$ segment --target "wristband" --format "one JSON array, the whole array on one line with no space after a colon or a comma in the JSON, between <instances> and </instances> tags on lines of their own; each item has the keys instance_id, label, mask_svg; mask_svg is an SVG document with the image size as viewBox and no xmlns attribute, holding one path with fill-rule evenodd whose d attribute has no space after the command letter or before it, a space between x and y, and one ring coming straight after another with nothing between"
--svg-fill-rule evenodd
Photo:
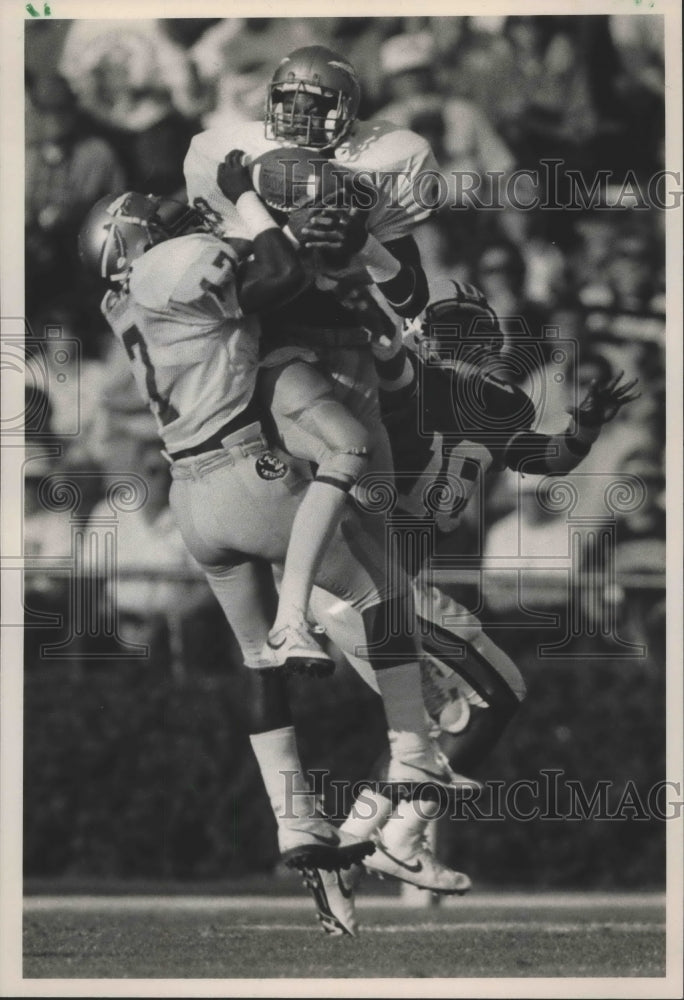
<instances>
[{"instance_id":1,"label":"wristband","mask_svg":"<svg viewBox=\"0 0 684 1000\"><path fill-rule=\"evenodd\" d=\"M267 229L278 228L277 224L254 190L242 192L236 202L236 207L252 239L259 235Z\"/></svg>"},{"instance_id":2,"label":"wristband","mask_svg":"<svg viewBox=\"0 0 684 1000\"><path fill-rule=\"evenodd\" d=\"M369 235L365 243L357 255L359 260L365 267L374 283L379 285L388 282L397 276L401 269L402 265L373 235Z\"/></svg>"},{"instance_id":3,"label":"wristband","mask_svg":"<svg viewBox=\"0 0 684 1000\"><path fill-rule=\"evenodd\" d=\"M591 443L579 441L568 433L564 435L558 435L551 438L549 444L549 452L557 450L557 454L547 454L546 462L550 474L554 474L571 472L586 456L591 449Z\"/></svg>"}]
</instances>

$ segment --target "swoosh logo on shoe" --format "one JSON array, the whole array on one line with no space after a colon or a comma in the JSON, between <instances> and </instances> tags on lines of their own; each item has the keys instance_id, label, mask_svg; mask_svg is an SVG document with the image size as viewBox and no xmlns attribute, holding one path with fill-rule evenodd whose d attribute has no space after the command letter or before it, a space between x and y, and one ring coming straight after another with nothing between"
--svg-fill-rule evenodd
<instances>
[{"instance_id":1,"label":"swoosh logo on shoe","mask_svg":"<svg viewBox=\"0 0 684 1000\"><path fill-rule=\"evenodd\" d=\"M284 646L286 641L286 636L278 643L273 642L271 639L267 639L267 644L271 649L276 650L280 649Z\"/></svg>"},{"instance_id":2,"label":"swoosh logo on shoe","mask_svg":"<svg viewBox=\"0 0 684 1000\"><path fill-rule=\"evenodd\" d=\"M390 853L383 845L378 842L375 848L401 867L411 873L419 873L424 869L421 861L410 864L398 858Z\"/></svg>"}]
</instances>

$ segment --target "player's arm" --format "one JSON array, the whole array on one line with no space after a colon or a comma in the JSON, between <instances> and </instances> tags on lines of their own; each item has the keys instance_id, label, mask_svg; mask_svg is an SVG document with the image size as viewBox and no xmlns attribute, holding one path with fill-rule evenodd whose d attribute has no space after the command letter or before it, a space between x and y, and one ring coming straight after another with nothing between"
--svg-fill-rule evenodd
<instances>
[{"instance_id":1,"label":"player's arm","mask_svg":"<svg viewBox=\"0 0 684 1000\"><path fill-rule=\"evenodd\" d=\"M245 314L264 312L277 307L298 294L306 283L304 270L293 246L272 217L254 189L248 170L243 164L243 151L233 149L219 166L217 173L217 183L222 192L236 207L252 240L253 255L237 272L237 295L240 306Z\"/></svg>"},{"instance_id":2,"label":"player's arm","mask_svg":"<svg viewBox=\"0 0 684 1000\"><path fill-rule=\"evenodd\" d=\"M599 436L604 425L615 417L621 407L639 397L640 393L634 392L638 379L623 382L624 371L611 379L592 383L586 396L578 406L568 409L572 417L572 425L565 432L552 435L523 431L513 435L508 443L504 458L506 464L514 470L534 474L566 474L572 471L586 456Z\"/></svg>"},{"instance_id":3,"label":"player's arm","mask_svg":"<svg viewBox=\"0 0 684 1000\"><path fill-rule=\"evenodd\" d=\"M418 248L413 236L407 235L382 243L366 229L367 214L355 208L341 209L331 207L322 209L310 217L297 235L305 247L317 249L331 264L347 264L352 258L364 266L394 312L405 318L413 318L425 308L429 297L427 277L422 267Z\"/></svg>"}]
</instances>

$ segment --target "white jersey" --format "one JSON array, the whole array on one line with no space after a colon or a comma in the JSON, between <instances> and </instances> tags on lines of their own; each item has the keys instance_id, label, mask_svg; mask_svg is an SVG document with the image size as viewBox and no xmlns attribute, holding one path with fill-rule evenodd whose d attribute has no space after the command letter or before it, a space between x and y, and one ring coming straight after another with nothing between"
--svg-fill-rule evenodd
<instances>
[{"instance_id":1,"label":"white jersey","mask_svg":"<svg viewBox=\"0 0 684 1000\"><path fill-rule=\"evenodd\" d=\"M245 317L239 305L234 279L235 255L232 249L210 234L197 233L170 240L151 248L133 264L127 289L106 294L101 309L127 352L139 390L149 405L168 453L173 453L198 445L213 435L246 408L254 393L258 362L259 321L254 317Z\"/></svg>"},{"instance_id":2,"label":"white jersey","mask_svg":"<svg viewBox=\"0 0 684 1000\"><path fill-rule=\"evenodd\" d=\"M368 231L383 243L400 238L412 232L416 225L430 215L434 200L430 193L430 186L434 188L437 165L428 143L416 133L384 121L365 122L357 121L348 137L334 150L334 159L356 173L363 172L365 181L370 180L379 190L378 204L368 214ZM235 128L219 127L202 132L193 138L184 163L184 170L189 201L210 217L218 234L226 237L249 238L235 206L222 194L217 184L217 168L232 149L241 149L252 159L275 148L292 146L289 141L266 139L264 123L258 122L239 123Z\"/></svg>"}]
</instances>

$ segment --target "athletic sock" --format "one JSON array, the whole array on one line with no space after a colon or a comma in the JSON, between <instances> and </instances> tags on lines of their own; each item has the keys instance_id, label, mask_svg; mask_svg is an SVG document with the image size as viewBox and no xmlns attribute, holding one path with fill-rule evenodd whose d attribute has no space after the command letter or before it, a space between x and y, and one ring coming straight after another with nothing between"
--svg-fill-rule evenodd
<instances>
[{"instance_id":1,"label":"athletic sock","mask_svg":"<svg viewBox=\"0 0 684 1000\"><path fill-rule=\"evenodd\" d=\"M393 758L404 760L405 758L418 755L431 747L429 736L430 726L424 708L420 667L418 661L376 671L376 676L383 702L388 725L388 734Z\"/></svg>"},{"instance_id":2,"label":"athletic sock","mask_svg":"<svg viewBox=\"0 0 684 1000\"><path fill-rule=\"evenodd\" d=\"M288 823L294 820L314 817L316 809L316 799L311 791L300 761L293 725L252 735L250 739L275 817L279 825Z\"/></svg>"},{"instance_id":3,"label":"athletic sock","mask_svg":"<svg viewBox=\"0 0 684 1000\"><path fill-rule=\"evenodd\" d=\"M362 791L354 803L347 818L342 825L342 830L363 840L367 839L382 828L392 812L392 804L389 799L377 792L368 789Z\"/></svg>"},{"instance_id":4,"label":"athletic sock","mask_svg":"<svg viewBox=\"0 0 684 1000\"><path fill-rule=\"evenodd\" d=\"M408 858L421 846L429 824L440 811L440 803L431 800L401 801L383 827L382 836L383 843L391 853L400 858Z\"/></svg>"}]
</instances>

